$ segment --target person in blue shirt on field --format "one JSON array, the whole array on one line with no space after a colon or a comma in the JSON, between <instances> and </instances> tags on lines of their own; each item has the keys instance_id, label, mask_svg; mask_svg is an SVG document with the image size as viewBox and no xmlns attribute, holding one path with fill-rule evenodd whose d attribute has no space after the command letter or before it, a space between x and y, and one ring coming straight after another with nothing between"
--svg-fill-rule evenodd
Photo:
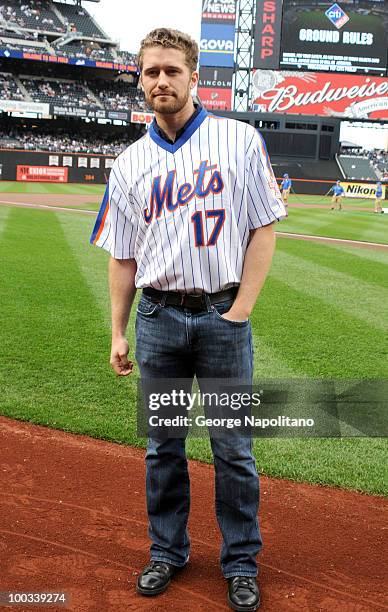
<instances>
[{"instance_id":1,"label":"person in blue shirt on field","mask_svg":"<svg viewBox=\"0 0 388 612\"><path fill-rule=\"evenodd\" d=\"M380 213L382 212L382 208L383 190L382 184L379 180L376 185L375 198L375 203L374 212L376 213Z\"/></svg>"},{"instance_id":2,"label":"person in blue shirt on field","mask_svg":"<svg viewBox=\"0 0 388 612\"><path fill-rule=\"evenodd\" d=\"M288 206L288 198L292 184L292 182L287 173L286 172L283 176L283 180L280 187L281 187L283 201L285 206Z\"/></svg>"},{"instance_id":3,"label":"person in blue shirt on field","mask_svg":"<svg viewBox=\"0 0 388 612\"><path fill-rule=\"evenodd\" d=\"M330 190L329 189L329 193L332 192L333 194L331 205L331 210L335 209L336 204L338 204L338 210L342 210L342 198L344 194L344 190L342 186L341 185L339 180L337 180L336 184L332 186Z\"/></svg>"}]
</instances>

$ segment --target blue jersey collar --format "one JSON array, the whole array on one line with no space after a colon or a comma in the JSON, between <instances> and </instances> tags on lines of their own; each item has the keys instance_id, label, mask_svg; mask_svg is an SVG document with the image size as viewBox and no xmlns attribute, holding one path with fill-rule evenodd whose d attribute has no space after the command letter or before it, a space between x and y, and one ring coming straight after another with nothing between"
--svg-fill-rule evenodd
<instances>
[{"instance_id":1,"label":"blue jersey collar","mask_svg":"<svg viewBox=\"0 0 388 612\"><path fill-rule=\"evenodd\" d=\"M149 132L151 138L156 144L170 153L174 153L180 149L185 144L204 121L208 114L205 108L202 107L200 111L196 115L192 121L189 120L188 125L181 136L173 143L169 143L158 134L158 128L155 118L151 125Z\"/></svg>"}]
</instances>

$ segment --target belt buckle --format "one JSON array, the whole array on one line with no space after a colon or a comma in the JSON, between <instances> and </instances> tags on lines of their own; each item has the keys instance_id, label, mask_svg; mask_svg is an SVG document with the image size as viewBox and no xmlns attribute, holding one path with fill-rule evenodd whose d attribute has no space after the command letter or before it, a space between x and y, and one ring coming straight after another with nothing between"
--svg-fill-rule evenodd
<instances>
[{"instance_id":1,"label":"belt buckle","mask_svg":"<svg viewBox=\"0 0 388 612\"><path fill-rule=\"evenodd\" d=\"M181 306L185 306L185 302L190 300L193 299L199 299L202 303L203 298L203 294L199 293L197 294L182 294L181 301Z\"/></svg>"}]
</instances>

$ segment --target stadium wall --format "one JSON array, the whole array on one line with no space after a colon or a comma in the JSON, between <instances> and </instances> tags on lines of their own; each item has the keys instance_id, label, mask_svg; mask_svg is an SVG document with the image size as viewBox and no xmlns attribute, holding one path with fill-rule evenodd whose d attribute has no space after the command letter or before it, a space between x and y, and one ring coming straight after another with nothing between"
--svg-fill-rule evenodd
<instances>
[{"instance_id":1,"label":"stadium wall","mask_svg":"<svg viewBox=\"0 0 388 612\"><path fill-rule=\"evenodd\" d=\"M264 137L270 156L277 155L286 156L290 158L302 158L308 160L333 160L340 147L340 119L334 118L323 118L309 115L289 116L273 113L237 112L225 112L214 111L215 115L227 117L247 123L256 128Z\"/></svg>"},{"instance_id":2,"label":"stadium wall","mask_svg":"<svg viewBox=\"0 0 388 612\"><path fill-rule=\"evenodd\" d=\"M39 152L19 150L0 149L0 180L5 180L25 182L32 182L39 181L57 183L85 183L106 184L115 156L98 154L51 152Z\"/></svg>"}]
</instances>

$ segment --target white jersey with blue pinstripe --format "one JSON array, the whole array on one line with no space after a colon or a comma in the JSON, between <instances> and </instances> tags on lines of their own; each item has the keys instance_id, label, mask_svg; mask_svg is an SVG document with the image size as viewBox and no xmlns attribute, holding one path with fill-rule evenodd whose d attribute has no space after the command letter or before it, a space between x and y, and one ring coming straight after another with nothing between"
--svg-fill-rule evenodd
<instances>
[{"instance_id":1,"label":"white jersey with blue pinstripe","mask_svg":"<svg viewBox=\"0 0 388 612\"><path fill-rule=\"evenodd\" d=\"M203 109L175 143L171 144L161 138L153 126L145 136L128 147L115 161L91 239L92 243L105 249L116 259L134 258L137 263L136 288L150 287L166 291L214 293L240 283L244 259L249 237L249 230L270 224L286 215L282 200L262 138L252 126L234 120L214 117Z\"/></svg>"}]
</instances>

